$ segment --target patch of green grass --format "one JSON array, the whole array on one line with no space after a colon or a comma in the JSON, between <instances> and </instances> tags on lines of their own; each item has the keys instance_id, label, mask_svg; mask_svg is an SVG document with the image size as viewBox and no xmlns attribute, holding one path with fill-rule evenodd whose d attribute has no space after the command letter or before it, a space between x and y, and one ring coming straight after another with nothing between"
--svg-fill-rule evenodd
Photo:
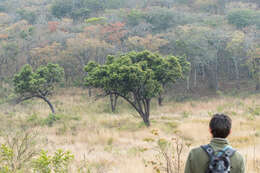
<instances>
[{"instance_id":1,"label":"patch of green grass","mask_svg":"<svg viewBox=\"0 0 260 173\"><path fill-rule=\"evenodd\" d=\"M113 150L113 145L108 145L104 146L104 151L109 152L107 153L111 153Z\"/></svg>"},{"instance_id":2,"label":"patch of green grass","mask_svg":"<svg viewBox=\"0 0 260 173\"><path fill-rule=\"evenodd\" d=\"M248 107L248 112L254 116L259 116L260 114L260 106L258 105L254 107Z\"/></svg>"},{"instance_id":3,"label":"patch of green grass","mask_svg":"<svg viewBox=\"0 0 260 173\"><path fill-rule=\"evenodd\" d=\"M152 138L144 138L143 141L150 143L150 142L154 142L155 140Z\"/></svg>"},{"instance_id":4,"label":"patch of green grass","mask_svg":"<svg viewBox=\"0 0 260 173\"><path fill-rule=\"evenodd\" d=\"M134 132L132 131L137 131L145 127L145 125L140 118L140 122L136 121L132 120L135 118L132 119L127 117L128 118L122 117L122 118L113 120L105 120L101 121L102 126L106 127L104 128L109 128L116 129L122 131L129 131Z\"/></svg>"},{"instance_id":5,"label":"patch of green grass","mask_svg":"<svg viewBox=\"0 0 260 173\"><path fill-rule=\"evenodd\" d=\"M225 106L220 105L218 106L217 107L217 112L223 112L225 108L223 107Z\"/></svg>"},{"instance_id":6,"label":"patch of green grass","mask_svg":"<svg viewBox=\"0 0 260 173\"><path fill-rule=\"evenodd\" d=\"M107 145L112 145L114 140L112 137L110 137L107 142Z\"/></svg>"},{"instance_id":7,"label":"patch of green grass","mask_svg":"<svg viewBox=\"0 0 260 173\"><path fill-rule=\"evenodd\" d=\"M179 124L178 122L174 121L170 121L168 122L164 122L159 124L160 128L161 129L166 133L174 133L174 130L176 130Z\"/></svg>"},{"instance_id":8,"label":"patch of green grass","mask_svg":"<svg viewBox=\"0 0 260 173\"><path fill-rule=\"evenodd\" d=\"M182 116L183 118L187 118L192 114L189 112L185 111L183 113L182 111Z\"/></svg>"},{"instance_id":9,"label":"patch of green grass","mask_svg":"<svg viewBox=\"0 0 260 173\"><path fill-rule=\"evenodd\" d=\"M26 123L27 121L30 125L34 126L43 125L44 123L44 119L40 117L39 117L37 113L34 113L30 115L26 118Z\"/></svg>"},{"instance_id":10,"label":"patch of green grass","mask_svg":"<svg viewBox=\"0 0 260 173\"><path fill-rule=\"evenodd\" d=\"M160 118L163 120L173 120L174 118L175 117L163 116Z\"/></svg>"},{"instance_id":11,"label":"patch of green grass","mask_svg":"<svg viewBox=\"0 0 260 173\"><path fill-rule=\"evenodd\" d=\"M127 152L128 155L132 156L136 156L148 150L148 148L137 146L139 147L134 147L130 148Z\"/></svg>"}]
</instances>

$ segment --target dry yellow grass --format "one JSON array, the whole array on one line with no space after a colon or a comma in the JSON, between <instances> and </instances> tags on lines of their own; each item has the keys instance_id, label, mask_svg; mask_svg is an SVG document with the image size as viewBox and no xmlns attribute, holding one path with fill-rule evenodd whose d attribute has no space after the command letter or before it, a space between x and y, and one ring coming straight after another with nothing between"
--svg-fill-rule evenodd
<instances>
[{"instance_id":1,"label":"dry yellow grass","mask_svg":"<svg viewBox=\"0 0 260 173\"><path fill-rule=\"evenodd\" d=\"M57 111L61 118L50 127L39 123L35 119L43 119L47 117L49 113L49 109L46 104L38 100L31 101L27 103L15 106L5 105L0 106L1 127L8 126L8 123L21 124L26 125L30 128L37 128L40 136L46 138L46 142L45 149L53 151L59 148L70 150L75 156L74 166L72 166L72 173L77 172L77 169L86 165L92 172L109 173L150 173L154 171L151 166L146 167L143 161L151 159L157 154L153 149L156 144L148 141L155 136L150 132L156 128L159 132L161 137L169 139L178 136L183 139L193 147L209 142L211 137L208 128L208 122L212 113L223 112L229 114L233 120L233 126L232 133L228 138L232 145L236 148L245 156L247 163L247 173L259 173L260 171L257 167L260 160L260 116L258 116L258 106L260 102L257 98L259 96L251 96L245 99L237 98L225 97L196 101L179 103L173 102L167 103L162 107L153 108L151 118L152 124L150 128L145 128L140 119L135 117L136 113L127 105L121 101L119 105L119 113L115 114L109 113L109 106L108 99L101 99L96 101L92 98L88 98L87 92L79 89L72 89L61 91L51 99L55 105ZM182 159L183 164L190 148L185 148Z\"/></svg>"}]
</instances>

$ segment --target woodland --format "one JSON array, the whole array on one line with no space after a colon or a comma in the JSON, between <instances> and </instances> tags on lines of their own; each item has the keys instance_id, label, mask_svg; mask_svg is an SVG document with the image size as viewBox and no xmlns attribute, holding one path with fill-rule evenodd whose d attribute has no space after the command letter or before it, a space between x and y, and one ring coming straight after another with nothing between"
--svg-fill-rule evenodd
<instances>
[{"instance_id":1,"label":"woodland","mask_svg":"<svg viewBox=\"0 0 260 173\"><path fill-rule=\"evenodd\" d=\"M185 81L181 80L174 85L167 86L169 92L177 88L177 93L192 93L200 95L211 94L203 91L224 92L227 88L232 88L231 92L235 92L242 87L259 90L258 59L260 55L259 41L260 37L260 21L259 0L253 0L145 0L141 1L133 0L18 0L0 0L0 83L1 88L12 80L14 74L18 73L25 64L29 64L34 69L51 62L58 64L64 68L65 80L63 86L68 87L72 86L83 87L85 74L84 68L90 60L100 64L105 64L107 55L118 55L132 51L139 51L148 50L164 56L170 55L186 57L191 66L190 71Z\"/></svg>"}]
</instances>

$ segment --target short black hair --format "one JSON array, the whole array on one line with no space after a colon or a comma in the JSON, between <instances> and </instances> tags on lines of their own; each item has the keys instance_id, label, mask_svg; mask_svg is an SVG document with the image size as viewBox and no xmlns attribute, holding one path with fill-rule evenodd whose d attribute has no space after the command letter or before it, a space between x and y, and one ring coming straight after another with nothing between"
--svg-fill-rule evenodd
<instances>
[{"instance_id":1,"label":"short black hair","mask_svg":"<svg viewBox=\"0 0 260 173\"><path fill-rule=\"evenodd\" d=\"M231 128L232 124L232 121L230 117L224 114L214 114L209 124L209 126L211 130L211 132L214 138L226 138L230 133Z\"/></svg>"}]
</instances>

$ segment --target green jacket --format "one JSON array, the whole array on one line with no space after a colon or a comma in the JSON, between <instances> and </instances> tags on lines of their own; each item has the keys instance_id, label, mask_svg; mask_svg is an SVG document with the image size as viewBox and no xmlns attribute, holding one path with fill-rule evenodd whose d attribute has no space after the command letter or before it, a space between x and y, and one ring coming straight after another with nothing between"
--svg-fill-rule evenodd
<instances>
[{"instance_id":1,"label":"green jacket","mask_svg":"<svg viewBox=\"0 0 260 173\"><path fill-rule=\"evenodd\" d=\"M185 169L185 173L204 173L206 172L209 160L209 158L206 152L200 147L199 147L191 150L187 159ZM231 173L244 173L245 171L245 167L244 160L241 154L236 151L234 155L230 158L231 160ZM222 149L229 144L227 140L222 138L213 138L210 143L211 146L213 147L214 151L217 151Z\"/></svg>"}]
</instances>

